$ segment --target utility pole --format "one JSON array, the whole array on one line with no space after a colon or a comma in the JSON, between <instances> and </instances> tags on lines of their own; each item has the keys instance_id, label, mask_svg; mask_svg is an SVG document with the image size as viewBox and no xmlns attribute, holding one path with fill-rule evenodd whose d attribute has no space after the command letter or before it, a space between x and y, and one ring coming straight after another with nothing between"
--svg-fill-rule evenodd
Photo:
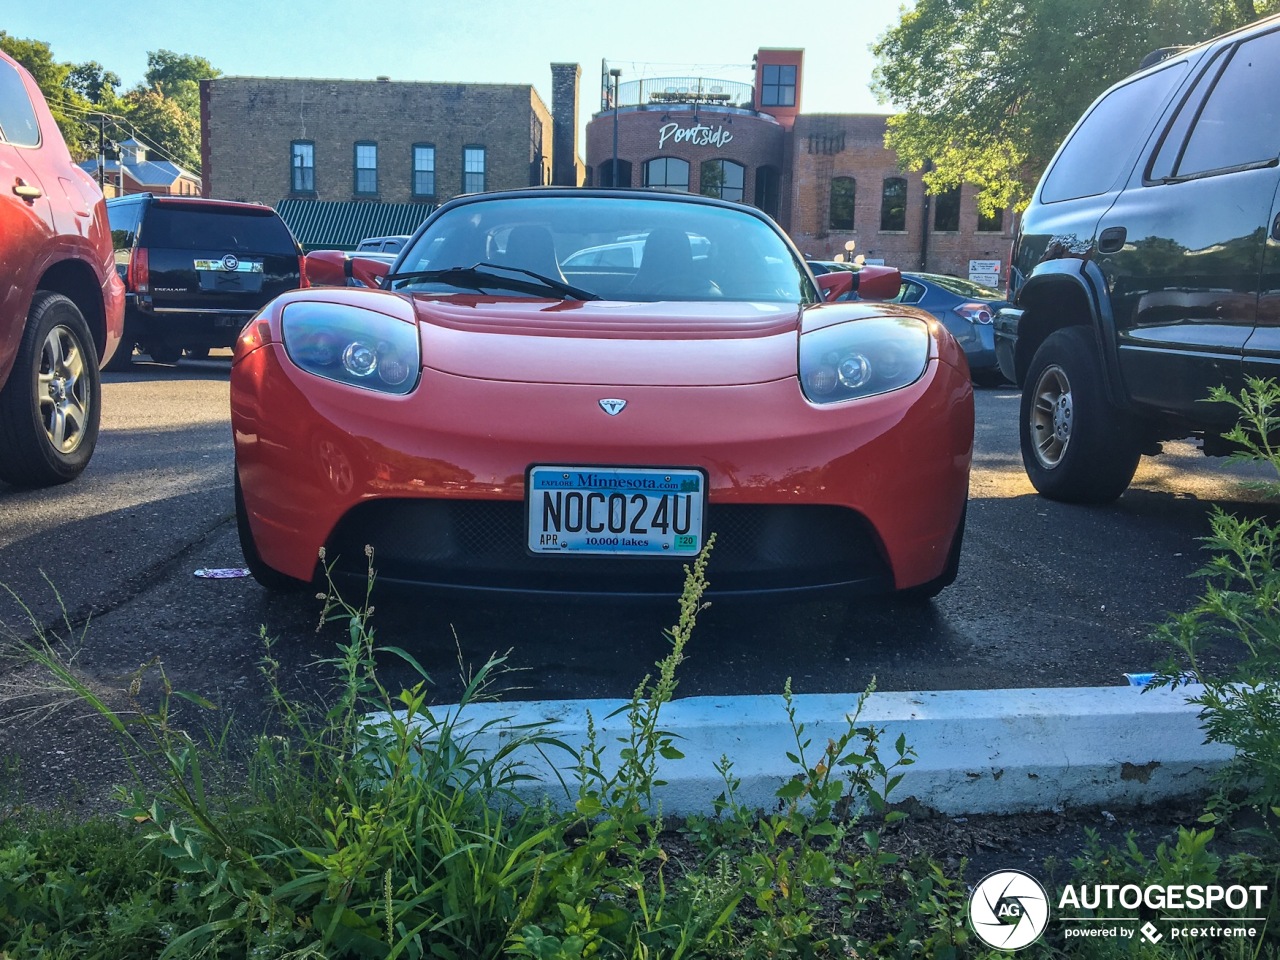
<instances>
[{"instance_id":1,"label":"utility pole","mask_svg":"<svg viewBox=\"0 0 1280 960\"><path fill-rule=\"evenodd\" d=\"M98 149L98 180L100 191L105 185L105 135L104 131L105 121L105 116L99 112Z\"/></svg>"}]
</instances>

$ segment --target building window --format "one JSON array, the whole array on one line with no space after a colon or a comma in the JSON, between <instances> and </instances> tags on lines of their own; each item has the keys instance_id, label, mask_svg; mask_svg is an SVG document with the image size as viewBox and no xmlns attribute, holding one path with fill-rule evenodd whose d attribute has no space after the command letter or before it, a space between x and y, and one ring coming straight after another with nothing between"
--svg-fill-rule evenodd
<instances>
[{"instance_id":1,"label":"building window","mask_svg":"<svg viewBox=\"0 0 1280 960\"><path fill-rule=\"evenodd\" d=\"M881 232L902 232L906 230L907 180L899 177L885 178L883 183L880 228Z\"/></svg>"},{"instance_id":2,"label":"building window","mask_svg":"<svg viewBox=\"0 0 1280 960\"><path fill-rule=\"evenodd\" d=\"M486 149L482 146L473 145L464 147L463 164L463 178L462 189L464 193L474 193L483 192L486 187Z\"/></svg>"},{"instance_id":3,"label":"building window","mask_svg":"<svg viewBox=\"0 0 1280 960\"><path fill-rule=\"evenodd\" d=\"M956 186L937 195L935 201L934 230L940 232L958 232L960 219L960 187Z\"/></svg>"},{"instance_id":4,"label":"building window","mask_svg":"<svg viewBox=\"0 0 1280 960\"><path fill-rule=\"evenodd\" d=\"M829 211L829 229L840 231L852 231L854 227L854 216L856 193L856 180L850 177L834 177L831 184Z\"/></svg>"},{"instance_id":5,"label":"building window","mask_svg":"<svg viewBox=\"0 0 1280 960\"><path fill-rule=\"evenodd\" d=\"M632 162L620 159L617 162L618 175L616 184L612 174L612 158L599 166L599 185L606 188L615 186L624 187L632 187Z\"/></svg>"},{"instance_id":6,"label":"building window","mask_svg":"<svg viewBox=\"0 0 1280 960\"><path fill-rule=\"evenodd\" d=\"M427 144L414 144L413 149L413 169L412 194L417 197L432 197L436 194L435 175L435 146Z\"/></svg>"},{"instance_id":7,"label":"building window","mask_svg":"<svg viewBox=\"0 0 1280 960\"><path fill-rule=\"evenodd\" d=\"M378 191L377 156L377 144L372 142L356 142L355 147L355 154L354 169L355 177L354 192L358 195L376 195Z\"/></svg>"},{"instance_id":8,"label":"building window","mask_svg":"<svg viewBox=\"0 0 1280 960\"><path fill-rule=\"evenodd\" d=\"M644 169L644 187L661 188L689 191L689 163L682 159L670 157L661 157L646 162Z\"/></svg>"},{"instance_id":9,"label":"building window","mask_svg":"<svg viewBox=\"0 0 1280 960\"><path fill-rule=\"evenodd\" d=\"M757 168L755 182L755 205L769 216L776 218L779 210L780 188L780 178L778 169L770 166Z\"/></svg>"},{"instance_id":10,"label":"building window","mask_svg":"<svg viewBox=\"0 0 1280 960\"><path fill-rule=\"evenodd\" d=\"M290 188L293 193L315 193L314 142L310 141L293 141L291 145L291 175Z\"/></svg>"},{"instance_id":11,"label":"building window","mask_svg":"<svg viewBox=\"0 0 1280 960\"><path fill-rule=\"evenodd\" d=\"M977 231L980 232L1003 233L1003 210L998 210L994 216L989 217L978 210Z\"/></svg>"},{"instance_id":12,"label":"building window","mask_svg":"<svg viewBox=\"0 0 1280 960\"><path fill-rule=\"evenodd\" d=\"M700 170L700 191L702 195L720 198L726 200L741 202L744 196L745 168L736 162L719 159L703 161Z\"/></svg>"},{"instance_id":13,"label":"building window","mask_svg":"<svg viewBox=\"0 0 1280 960\"><path fill-rule=\"evenodd\" d=\"M796 65L775 65L770 64L762 66L761 106L796 106Z\"/></svg>"}]
</instances>

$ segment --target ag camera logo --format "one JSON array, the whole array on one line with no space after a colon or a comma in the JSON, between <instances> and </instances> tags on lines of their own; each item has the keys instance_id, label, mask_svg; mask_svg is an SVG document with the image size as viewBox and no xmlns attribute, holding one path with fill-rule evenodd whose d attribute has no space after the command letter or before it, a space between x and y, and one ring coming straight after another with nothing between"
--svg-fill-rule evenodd
<instances>
[{"instance_id":1,"label":"ag camera logo","mask_svg":"<svg viewBox=\"0 0 1280 960\"><path fill-rule=\"evenodd\" d=\"M970 896L969 909L970 923L976 935L990 947L1011 952L1025 948L1040 938L1047 926L1050 912L1048 896L1039 882L1028 874L1017 870L1003 870L990 873L978 883Z\"/></svg>"}]
</instances>

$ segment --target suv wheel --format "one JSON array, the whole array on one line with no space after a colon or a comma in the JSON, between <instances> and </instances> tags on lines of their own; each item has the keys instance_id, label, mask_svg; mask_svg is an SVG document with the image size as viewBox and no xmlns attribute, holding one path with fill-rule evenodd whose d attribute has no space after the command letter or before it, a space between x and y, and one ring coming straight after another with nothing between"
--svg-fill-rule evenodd
<instances>
[{"instance_id":1,"label":"suv wheel","mask_svg":"<svg viewBox=\"0 0 1280 960\"><path fill-rule=\"evenodd\" d=\"M147 343L146 351L154 363L169 365L176 365L181 357L182 353L182 347L162 342Z\"/></svg>"},{"instance_id":2,"label":"suv wheel","mask_svg":"<svg viewBox=\"0 0 1280 960\"><path fill-rule=\"evenodd\" d=\"M1133 416L1108 402L1100 359L1087 327L1068 327L1052 333L1035 353L1025 379L1020 410L1020 444L1025 469L1035 489L1050 499L1078 503L1110 503L1119 497L1130 484L1140 459L1140 432Z\"/></svg>"},{"instance_id":3,"label":"suv wheel","mask_svg":"<svg viewBox=\"0 0 1280 960\"><path fill-rule=\"evenodd\" d=\"M6 452L0 459L0 479L17 486L38 487L68 482L80 474L88 463L96 443L99 427L101 391L96 348L80 309L66 296L42 291L34 298L17 352L14 367L0 396L0 448Z\"/></svg>"}]
</instances>

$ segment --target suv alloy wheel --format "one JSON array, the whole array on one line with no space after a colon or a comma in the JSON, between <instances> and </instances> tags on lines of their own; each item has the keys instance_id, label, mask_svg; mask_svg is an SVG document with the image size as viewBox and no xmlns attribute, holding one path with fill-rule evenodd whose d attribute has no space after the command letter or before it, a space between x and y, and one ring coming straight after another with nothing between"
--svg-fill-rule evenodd
<instances>
[{"instance_id":1,"label":"suv alloy wheel","mask_svg":"<svg viewBox=\"0 0 1280 960\"><path fill-rule=\"evenodd\" d=\"M1024 465L1031 482L1040 493L1052 499L1080 503L1109 503L1118 498L1130 484L1140 458L1140 432L1134 416L1113 406L1106 398L1101 364L1088 327L1072 326L1053 332L1038 349L1027 372L1020 409L1020 443Z\"/></svg>"}]
</instances>

